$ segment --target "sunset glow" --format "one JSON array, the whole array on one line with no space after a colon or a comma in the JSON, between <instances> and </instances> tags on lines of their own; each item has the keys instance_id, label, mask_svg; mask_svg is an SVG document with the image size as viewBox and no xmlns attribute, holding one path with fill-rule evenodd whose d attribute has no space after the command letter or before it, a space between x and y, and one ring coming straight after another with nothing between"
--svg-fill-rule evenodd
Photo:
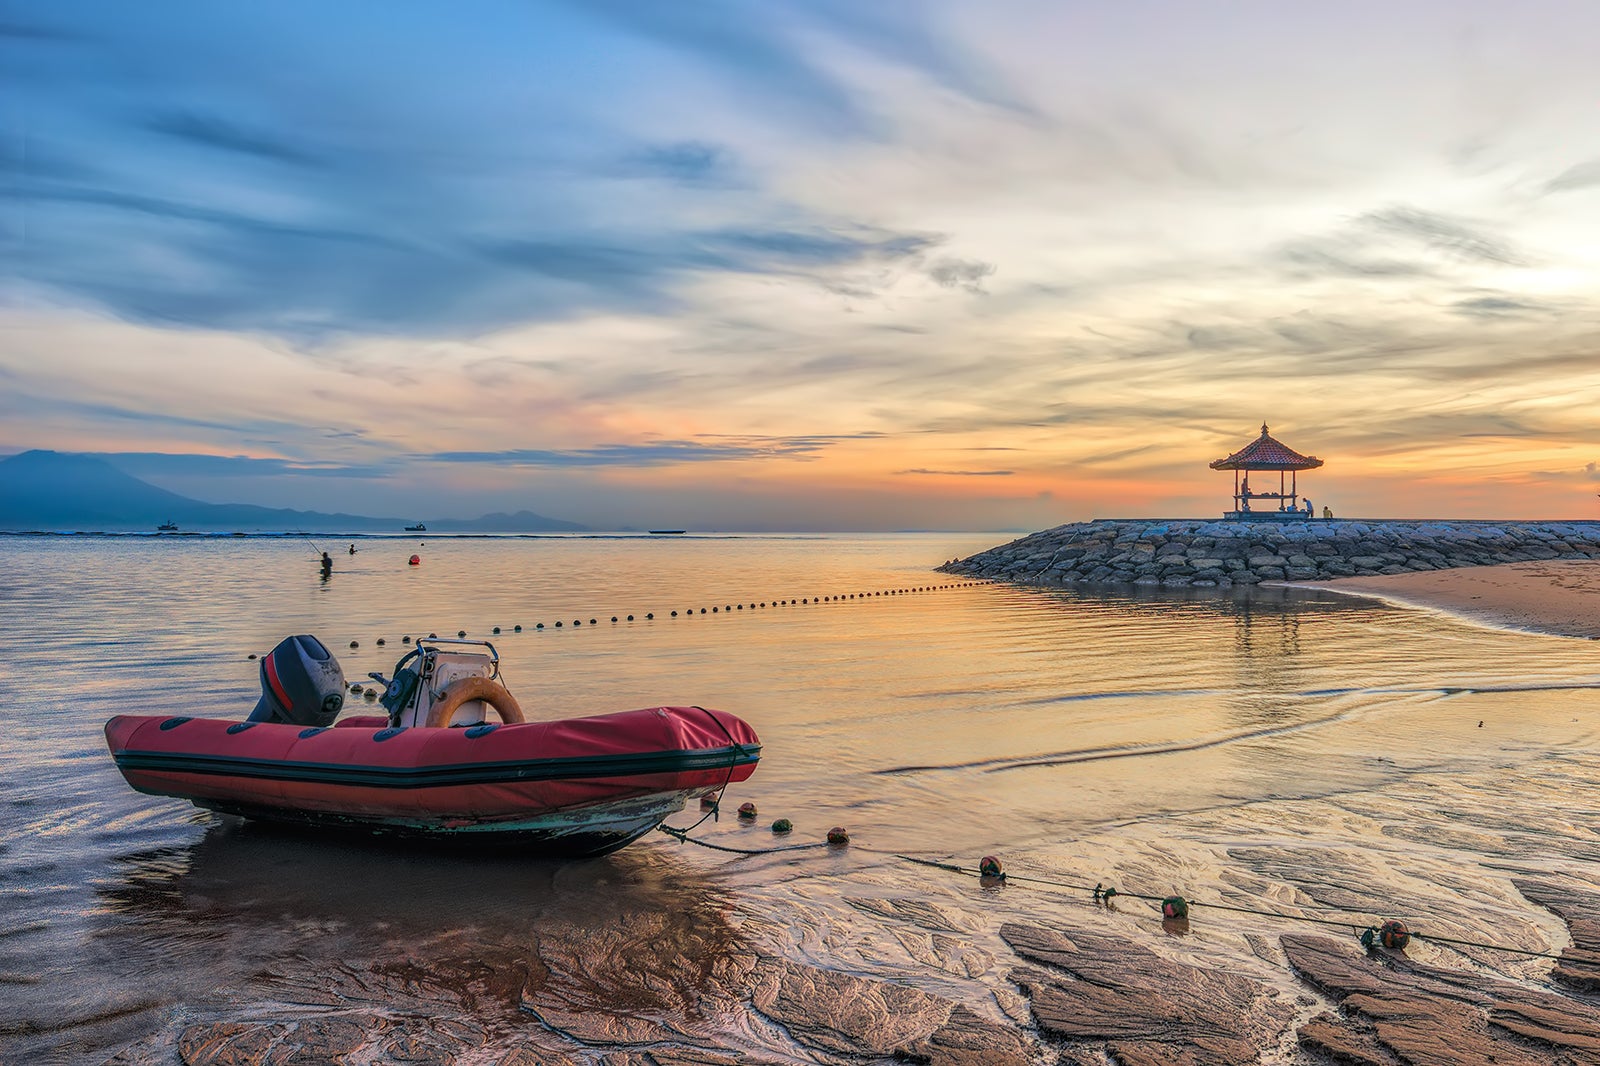
<instances>
[{"instance_id":1,"label":"sunset glow","mask_svg":"<svg viewBox=\"0 0 1600 1066\"><path fill-rule=\"evenodd\" d=\"M1206 468L1271 425L1274 437L1325 462L1298 489L1343 517L1600 518L1600 297L1599 10L1573 4L1131 4L483 3L470 19L441 6L194 3L21 5L0 28L0 456L32 448L100 454L154 484L205 500L373 514L458 514L526 509L591 525L743 529L1038 528L1091 517L1214 516L1228 507L1232 477Z\"/></svg>"}]
</instances>

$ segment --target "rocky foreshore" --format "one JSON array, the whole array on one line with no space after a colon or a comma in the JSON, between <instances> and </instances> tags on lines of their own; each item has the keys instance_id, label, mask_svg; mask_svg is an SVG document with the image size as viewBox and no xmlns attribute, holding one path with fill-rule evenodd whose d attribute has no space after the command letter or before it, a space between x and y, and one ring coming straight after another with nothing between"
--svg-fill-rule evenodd
<instances>
[{"instance_id":1,"label":"rocky foreshore","mask_svg":"<svg viewBox=\"0 0 1600 1066\"><path fill-rule=\"evenodd\" d=\"M1098 520L1055 527L941 566L940 572L1018 583L1224 587L1286 581L1303 582L1540 560L1600 558L1600 522L1357 520L1307 518L1281 521L1181 520Z\"/></svg>"}]
</instances>

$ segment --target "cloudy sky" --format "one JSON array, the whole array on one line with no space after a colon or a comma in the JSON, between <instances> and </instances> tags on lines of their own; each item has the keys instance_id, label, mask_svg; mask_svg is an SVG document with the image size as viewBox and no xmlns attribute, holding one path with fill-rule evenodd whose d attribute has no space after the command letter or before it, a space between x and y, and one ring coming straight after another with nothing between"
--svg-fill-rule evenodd
<instances>
[{"instance_id":1,"label":"cloudy sky","mask_svg":"<svg viewBox=\"0 0 1600 1066\"><path fill-rule=\"evenodd\" d=\"M527 509L592 525L743 529L1035 528L1091 517L1214 515L1226 506L1232 477L1206 468L1260 432L1327 461L1299 487L1341 515L1600 518L1600 4L1542 2L1145 2L605 0L87 3L11 0L0 7L0 455L37 447L105 454L144 479L205 500L415 516Z\"/></svg>"}]
</instances>

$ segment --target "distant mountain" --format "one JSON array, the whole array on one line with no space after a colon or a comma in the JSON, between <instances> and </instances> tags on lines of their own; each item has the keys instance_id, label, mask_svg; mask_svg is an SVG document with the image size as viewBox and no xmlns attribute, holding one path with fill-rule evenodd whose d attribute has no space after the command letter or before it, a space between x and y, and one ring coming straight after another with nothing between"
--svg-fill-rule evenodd
<instances>
[{"instance_id":1,"label":"distant mountain","mask_svg":"<svg viewBox=\"0 0 1600 1066\"><path fill-rule=\"evenodd\" d=\"M56 530L95 531L149 530L170 520L186 531L267 531L328 530L358 532L398 532L416 520L261 507L247 504L210 504L176 494L124 473L106 460L75 454L33 449L0 461L0 531ZM515 532L586 531L585 526L521 511L513 515L495 513L476 519L423 519L430 532Z\"/></svg>"}]
</instances>

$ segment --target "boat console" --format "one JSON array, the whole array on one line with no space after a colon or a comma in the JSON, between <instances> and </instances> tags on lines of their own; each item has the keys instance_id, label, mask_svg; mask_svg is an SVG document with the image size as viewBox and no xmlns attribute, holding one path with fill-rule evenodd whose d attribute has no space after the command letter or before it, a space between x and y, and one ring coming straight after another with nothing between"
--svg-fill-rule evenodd
<instances>
[{"instance_id":1,"label":"boat console","mask_svg":"<svg viewBox=\"0 0 1600 1066\"><path fill-rule=\"evenodd\" d=\"M519 723L525 720L520 708L500 679L498 652L490 642L430 637L417 639L417 647L398 660L392 680L375 672L369 675L387 688L381 700L392 727L477 725L485 722L491 707L503 723Z\"/></svg>"}]
</instances>

